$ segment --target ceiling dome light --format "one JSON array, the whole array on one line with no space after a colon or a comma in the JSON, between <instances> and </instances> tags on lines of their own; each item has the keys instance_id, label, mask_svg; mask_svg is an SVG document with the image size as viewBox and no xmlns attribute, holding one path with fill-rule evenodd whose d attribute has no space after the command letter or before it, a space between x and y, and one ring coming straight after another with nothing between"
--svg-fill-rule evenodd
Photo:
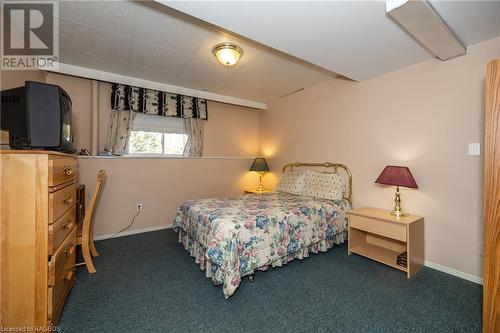
<instances>
[{"instance_id":1,"label":"ceiling dome light","mask_svg":"<svg viewBox=\"0 0 500 333\"><path fill-rule=\"evenodd\" d=\"M238 46L234 44L230 43L222 43L215 46L212 51L214 55L217 59L219 63L225 66L232 66L236 64L243 55L243 50Z\"/></svg>"}]
</instances>

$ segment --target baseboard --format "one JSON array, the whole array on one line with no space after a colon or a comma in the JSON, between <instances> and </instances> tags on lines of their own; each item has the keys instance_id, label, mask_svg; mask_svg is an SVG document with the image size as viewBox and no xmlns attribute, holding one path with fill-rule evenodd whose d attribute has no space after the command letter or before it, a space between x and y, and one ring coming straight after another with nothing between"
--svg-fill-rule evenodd
<instances>
[{"instance_id":1,"label":"baseboard","mask_svg":"<svg viewBox=\"0 0 500 333\"><path fill-rule=\"evenodd\" d=\"M428 261L424 261L425 266L463 279L482 285L484 282L483 278L479 277L469 274L444 266ZM172 228L172 225L166 225L162 226L152 227L147 228L137 229L125 231L115 236L115 238L136 234L144 233L161 230ZM107 234L101 235L94 237L94 241L103 240L111 238L115 234Z\"/></svg>"},{"instance_id":2,"label":"baseboard","mask_svg":"<svg viewBox=\"0 0 500 333\"><path fill-rule=\"evenodd\" d=\"M144 233L161 230L170 228L173 226L169 225L163 225L165 226L160 226L145 228L130 230L120 233L113 238L116 238L130 235ZM108 239L112 237L116 233L110 233L112 234L107 234L95 236L94 239L96 241Z\"/></svg>"},{"instance_id":3,"label":"baseboard","mask_svg":"<svg viewBox=\"0 0 500 333\"><path fill-rule=\"evenodd\" d=\"M480 277L479 277L469 274L444 266L429 261L425 261L424 264L426 266L454 276L482 285L484 283L484 279Z\"/></svg>"}]
</instances>

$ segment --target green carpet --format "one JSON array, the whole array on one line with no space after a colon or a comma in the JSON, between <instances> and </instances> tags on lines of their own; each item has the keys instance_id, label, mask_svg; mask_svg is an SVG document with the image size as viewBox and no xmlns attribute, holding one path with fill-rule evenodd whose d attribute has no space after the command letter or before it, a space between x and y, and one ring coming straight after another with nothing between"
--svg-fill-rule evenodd
<instances>
[{"instance_id":1,"label":"green carpet","mask_svg":"<svg viewBox=\"0 0 500 333\"><path fill-rule=\"evenodd\" d=\"M97 274L89 275L84 267L78 267L76 282L65 307L60 322L62 332L111 332L134 331L157 332L404 332L481 332L482 287L478 285L426 267L410 280L401 272L357 255L347 256L347 246L337 246L326 253L315 255L301 261L297 260L283 267L256 273L254 284L244 279L234 296L227 300L223 296L221 286L213 286L205 274L177 241L172 229L97 242L97 247L101 255L95 259Z\"/></svg>"}]
</instances>

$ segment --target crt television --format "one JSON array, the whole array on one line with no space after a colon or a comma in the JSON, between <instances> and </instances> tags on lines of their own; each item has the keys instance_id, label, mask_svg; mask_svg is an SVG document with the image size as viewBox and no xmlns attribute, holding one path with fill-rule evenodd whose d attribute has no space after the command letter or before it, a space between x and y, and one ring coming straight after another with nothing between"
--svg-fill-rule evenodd
<instances>
[{"instance_id":1,"label":"crt television","mask_svg":"<svg viewBox=\"0 0 500 333\"><path fill-rule=\"evenodd\" d=\"M11 149L43 149L61 151L70 153L74 152L73 145L72 120L71 118L72 104L70 97L60 86L31 81L26 81L24 86L1 91L0 128L9 132L9 145Z\"/></svg>"}]
</instances>

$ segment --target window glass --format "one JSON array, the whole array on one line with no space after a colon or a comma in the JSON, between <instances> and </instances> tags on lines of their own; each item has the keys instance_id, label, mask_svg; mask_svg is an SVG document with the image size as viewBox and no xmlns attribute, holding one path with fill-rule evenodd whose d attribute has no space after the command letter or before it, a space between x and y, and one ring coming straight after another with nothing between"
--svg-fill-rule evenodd
<instances>
[{"instance_id":1,"label":"window glass","mask_svg":"<svg viewBox=\"0 0 500 333\"><path fill-rule=\"evenodd\" d=\"M136 131L132 131L129 139L128 150L128 154L142 154L146 153L153 154L161 154L163 151L162 145L163 147L162 139L163 133L155 132Z\"/></svg>"},{"instance_id":2,"label":"window glass","mask_svg":"<svg viewBox=\"0 0 500 333\"><path fill-rule=\"evenodd\" d=\"M188 135L184 134L170 133L164 133L164 153L170 155L182 155L188 138Z\"/></svg>"},{"instance_id":3,"label":"window glass","mask_svg":"<svg viewBox=\"0 0 500 333\"><path fill-rule=\"evenodd\" d=\"M185 133L184 123L183 119L179 118L159 116L139 114L135 115L128 144L128 155L141 154L158 154L182 156L188 137Z\"/></svg>"},{"instance_id":4,"label":"window glass","mask_svg":"<svg viewBox=\"0 0 500 333\"><path fill-rule=\"evenodd\" d=\"M188 136L186 134L154 132L138 131L131 131L128 148L128 154L154 154L177 155L182 155L187 141Z\"/></svg>"}]
</instances>

